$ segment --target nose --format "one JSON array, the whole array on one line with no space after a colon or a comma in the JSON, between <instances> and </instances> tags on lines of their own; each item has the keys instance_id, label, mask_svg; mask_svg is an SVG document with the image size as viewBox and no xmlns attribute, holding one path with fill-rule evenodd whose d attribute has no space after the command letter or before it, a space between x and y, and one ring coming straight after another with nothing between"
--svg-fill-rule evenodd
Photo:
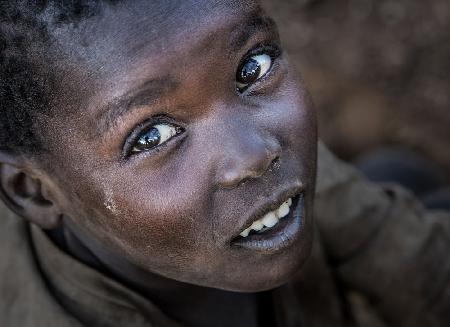
<instances>
[{"instance_id":1,"label":"nose","mask_svg":"<svg viewBox=\"0 0 450 327\"><path fill-rule=\"evenodd\" d=\"M223 188L230 189L234 188L243 183L244 181L262 176L279 158L281 153L281 147L275 139L261 136L256 133L251 133L247 130L245 131L235 132L221 143L222 151L222 159L218 166L217 175L217 184Z\"/></svg>"}]
</instances>

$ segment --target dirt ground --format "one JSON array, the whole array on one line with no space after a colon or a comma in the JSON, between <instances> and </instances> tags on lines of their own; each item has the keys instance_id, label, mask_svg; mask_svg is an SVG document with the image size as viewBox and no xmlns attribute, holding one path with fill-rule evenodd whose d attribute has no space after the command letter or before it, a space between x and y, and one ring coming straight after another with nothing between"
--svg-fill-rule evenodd
<instances>
[{"instance_id":1,"label":"dirt ground","mask_svg":"<svg viewBox=\"0 0 450 327\"><path fill-rule=\"evenodd\" d=\"M340 157L351 161L379 146L400 146L414 150L439 165L450 179L450 0L417 0L262 0L265 6L278 22L285 48L310 88L318 110L321 137Z\"/></svg>"}]
</instances>

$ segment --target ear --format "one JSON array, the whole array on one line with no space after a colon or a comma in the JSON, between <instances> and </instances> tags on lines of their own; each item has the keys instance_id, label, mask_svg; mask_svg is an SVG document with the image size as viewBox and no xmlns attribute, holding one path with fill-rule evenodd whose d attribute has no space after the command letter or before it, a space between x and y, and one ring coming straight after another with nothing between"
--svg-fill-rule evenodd
<instances>
[{"instance_id":1,"label":"ear","mask_svg":"<svg viewBox=\"0 0 450 327\"><path fill-rule=\"evenodd\" d=\"M34 176L33 171L29 169L22 159L16 156L4 153L0 150L0 197L7 206L14 212L20 216L44 229L52 229L58 227L61 221L61 214L53 201L49 198L49 194L51 194L43 183L41 179Z\"/></svg>"}]
</instances>

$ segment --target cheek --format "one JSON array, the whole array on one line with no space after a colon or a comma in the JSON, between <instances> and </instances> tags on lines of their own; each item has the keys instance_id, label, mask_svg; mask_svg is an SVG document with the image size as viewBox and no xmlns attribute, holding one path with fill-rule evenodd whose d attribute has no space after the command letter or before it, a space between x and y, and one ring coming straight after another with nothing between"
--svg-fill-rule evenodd
<instances>
[{"instance_id":1,"label":"cheek","mask_svg":"<svg viewBox=\"0 0 450 327\"><path fill-rule=\"evenodd\" d=\"M287 149L299 153L303 153L310 152L310 148L314 147L317 138L315 113L313 105L307 92L303 92L295 82L291 84L287 83L285 87L280 90L275 97L266 103L261 105L265 109L258 115L262 115L260 121L264 122L264 128L273 132L278 138L282 145Z\"/></svg>"},{"instance_id":2,"label":"cheek","mask_svg":"<svg viewBox=\"0 0 450 327\"><path fill-rule=\"evenodd\" d=\"M208 192L204 192L206 181L198 174L186 173L182 164L161 168L157 175L152 174L152 170L144 167L133 170L127 175L110 183L111 187L104 191L102 226L108 229L108 235L113 235L112 240L120 240L120 246L129 256L139 260L157 260L173 260L169 257L176 257L180 260L186 259L200 252L202 236L208 232L208 218L210 214L208 206ZM193 169L192 164L189 169Z\"/></svg>"},{"instance_id":3,"label":"cheek","mask_svg":"<svg viewBox=\"0 0 450 327\"><path fill-rule=\"evenodd\" d=\"M298 81L294 78L290 78L283 92L283 106L289 109L289 114L290 118L286 125L287 129L296 130L302 129L303 131L311 134L311 136L315 136L316 122L315 112L311 97L303 83Z\"/></svg>"},{"instance_id":4,"label":"cheek","mask_svg":"<svg viewBox=\"0 0 450 327\"><path fill-rule=\"evenodd\" d=\"M315 160L317 143L317 127L314 107L310 95L301 81L300 83L292 76L288 75L283 85L272 99L264 113L268 118L264 118L268 123L267 128L270 128L277 137L282 146L285 160L288 165L287 171L297 171L301 177L305 187L312 187L314 183L316 164Z\"/></svg>"},{"instance_id":5,"label":"cheek","mask_svg":"<svg viewBox=\"0 0 450 327\"><path fill-rule=\"evenodd\" d=\"M268 95L263 96L258 102L259 107L269 109L263 111L262 114L272 119L273 123L278 124L288 131L295 131L300 127L305 129L310 128L315 128L316 121L314 107L309 93L304 82L296 74L290 67L288 63L286 65L282 83Z\"/></svg>"}]
</instances>

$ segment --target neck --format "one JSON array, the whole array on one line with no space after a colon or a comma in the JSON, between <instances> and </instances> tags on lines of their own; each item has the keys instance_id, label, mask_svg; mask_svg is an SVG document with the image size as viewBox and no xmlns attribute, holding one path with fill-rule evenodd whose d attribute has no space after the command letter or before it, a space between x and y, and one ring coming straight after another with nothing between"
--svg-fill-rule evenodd
<instances>
[{"instance_id":1,"label":"neck","mask_svg":"<svg viewBox=\"0 0 450 327\"><path fill-rule=\"evenodd\" d=\"M101 260L68 228L64 226L50 233L50 237L65 251L80 261L118 281L145 297L159 307L167 314L184 325L201 327L206 326L262 326L267 324L267 318L258 310L267 307L268 297L253 293L239 293L198 286L181 282L144 271L120 258L108 254L107 261ZM265 317L265 323L258 322L258 317Z\"/></svg>"}]
</instances>

